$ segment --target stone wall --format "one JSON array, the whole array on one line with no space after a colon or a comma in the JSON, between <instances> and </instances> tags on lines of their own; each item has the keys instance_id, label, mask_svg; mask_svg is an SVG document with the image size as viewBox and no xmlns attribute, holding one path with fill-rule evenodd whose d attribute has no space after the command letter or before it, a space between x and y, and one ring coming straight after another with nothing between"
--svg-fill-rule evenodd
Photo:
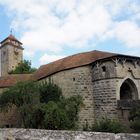
<instances>
[{"instance_id":1,"label":"stone wall","mask_svg":"<svg viewBox=\"0 0 140 140\"><path fill-rule=\"evenodd\" d=\"M14 105L8 109L4 109L3 111L0 111L0 127L8 127L6 128L13 127L14 126L15 128L15 126L18 127L20 122L20 114L16 106Z\"/></svg>"},{"instance_id":2,"label":"stone wall","mask_svg":"<svg viewBox=\"0 0 140 140\"><path fill-rule=\"evenodd\" d=\"M15 69L19 62L21 62L23 58L23 50L19 48L18 51L18 53L15 53L15 49L14 51L15 47L14 46L6 45L0 48L1 50L1 76L5 76L9 74L8 73L12 70Z\"/></svg>"},{"instance_id":3,"label":"stone wall","mask_svg":"<svg viewBox=\"0 0 140 140\"><path fill-rule=\"evenodd\" d=\"M115 119L116 118L117 120L117 108L116 91L116 79L110 79L106 80L102 80L94 82L93 87L94 88L93 95L94 100L95 104L95 112L96 120L100 120L101 118L106 117L111 119Z\"/></svg>"},{"instance_id":4,"label":"stone wall","mask_svg":"<svg viewBox=\"0 0 140 140\"><path fill-rule=\"evenodd\" d=\"M49 130L25 129L0 129L0 139L3 140L140 140L140 134L118 134L108 133L92 132L74 131L57 131Z\"/></svg>"},{"instance_id":5,"label":"stone wall","mask_svg":"<svg viewBox=\"0 0 140 140\"><path fill-rule=\"evenodd\" d=\"M97 62L93 64L92 70L93 76L92 74L93 82L93 95L95 106L95 118L97 118L97 120L102 119L100 118L105 117L113 119L118 119L126 128L126 126L129 127L129 122L128 118L129 114L129 110L123 110L117 107L117 100L120 100L120 90L123 83L127 80L133 83L129 85L133 86L131 85L133 84L136 88L137 92L133 91L132 94L136 94L138 95L133 95L133 98L129 100L139 100L140 98L140 62L139 64L138 60L134 60L130 58L128 59L121 58L117 59L113 58L114 59L110 59L103 61L102 60Z\"/></svg>"},{"instance_id":6,"label":"stone wall","mask_svg":"<svg viewBox=\"0 0 140 140\"><path fill-rule=\"evenodd\" d=\"M67 70L59 72L59 73L54 74L48 78L42 80L39 82L47 81L50 77L51 79L51 80L61 88L63 93L65 97L69 97L73 95L78 95L78 94L82 96L83 97L83 101L84 105L81 109L80 113L79 114L79 127L81 130L86 123L87 123L90 125L92 125L94 122L94 110L93 93L93 89L92 74L92 70L90 65L88 66L80 67Z\"/></svg>"}]
</instances>

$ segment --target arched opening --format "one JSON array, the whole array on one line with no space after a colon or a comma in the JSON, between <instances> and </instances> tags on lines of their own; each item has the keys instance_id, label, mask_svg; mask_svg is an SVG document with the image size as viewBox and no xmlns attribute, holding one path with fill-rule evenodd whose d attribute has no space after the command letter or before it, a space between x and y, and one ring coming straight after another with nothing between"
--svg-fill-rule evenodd
<instances>
[{"instance_id":1,"label":"arched opening","mask_svg":"<svg viewBox=\"0 0 140 140\"><path fill-rule=\"evenodd\" d=\"M130 79L128 79L124 81L120 88L120 100L134 100L138 99L138 93L135 83Z\"/></svg>"}]
</instances>

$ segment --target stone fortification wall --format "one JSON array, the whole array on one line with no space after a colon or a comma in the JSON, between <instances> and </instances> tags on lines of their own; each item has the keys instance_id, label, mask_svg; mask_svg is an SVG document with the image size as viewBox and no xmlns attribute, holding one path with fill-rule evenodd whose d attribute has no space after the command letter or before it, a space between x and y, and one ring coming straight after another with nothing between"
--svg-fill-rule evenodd
<instances>
[{"instance_id":1,"label":"stone fortification wall","mask_svg":"<svg viewBox=\"0 0 140 140\"><path fill-rule=\"evenodd\" d=\"M0 139L3 140L139 140L140 138L140 134L118 134L108 133L92 132L74 131L56 131L48 130L30 129L0 129Z\"/></svg>"},{"instance_id":2,"label":"stone fortification wall","mask_svg":"<svg viewBox=\"0 0 140 140\"><path fill-rule=\"evenodd\" d=\"M79 126L81 130L86 123L87 123L91 125L94 123L94 111L93 94L93 90L92 73L91 66L83 66L85 67L80 67L67 70L63 71L60 72L53 75L48 78L48 77L40 81L41 82L49 80L50 77L51 79L51 80L61 88L63 93L65 97L69 97L73 95L78 95L78 94L82 96L83 97L83 101L84 105L81 109L80 113L79 114Z\"/></svg>"},{"instance_id":3,"label":"stone fortification wall","mask_svg":"<svg viewBox=\"0 0 140 140\"><path fill-rule=\"evenodd\" d=\"M106 117L115 119L123 120L123 124L125 119L126 121L127 119L126 123L128 124L128 112L129 110L124 111L126 112L120 113L122 110L119 109L117 104L117 100L120 100L120 90L123 83L128 79L136 86L137 92L132 92L135 94L139 94L131 99L134 100L139 100L140 98L140 64L138 61L129 59L121 59L123 58L116 59L118 58L114 59L107 60L103 62L101 61L100 63L100 61L93 64L92 73L93 71L92 79L93 77L93 95L95 106L95 118L99 119L103 117ZM123 116L119 116L123 114L125 114Z\"/></svg>"}]
</instances>

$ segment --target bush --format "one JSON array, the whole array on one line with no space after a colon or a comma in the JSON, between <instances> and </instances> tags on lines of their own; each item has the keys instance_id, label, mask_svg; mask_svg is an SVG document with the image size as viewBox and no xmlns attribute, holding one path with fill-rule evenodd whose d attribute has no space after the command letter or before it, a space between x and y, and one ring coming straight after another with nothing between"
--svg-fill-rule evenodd
<instances>
[{"instance_id":1,"label":"bush","mask_svg":"<svg viewBox=\"0 0 140 140\"><path fill-rule=\"evenodd\" d=\"M49 103L47 102L52 101L56 102L60 100L61 97L62 99L62 92L60 88L55 84L49 80L49 82L45 82L40 84L39 86L40 98L40 102L43 103Z\"/></svg>"},{"instance_id":2,"label":"bush","mask_svg":"<svg viewBox=\"0 0 140 140\"><path fill-rule=\"evenodd\" d=\"M78 113L80 109L82 103L82 99L79 95L68 98L67 99L62 96L62 92L60 88L56 85L49 81L49 83L46 82L40 85L34 82L19 83L3 93L0 97L0 107L4 109L7 105L9 107L14 104L19 110L21 118L20 124L20 127L31 128L36 128L55 129L55 130L62 129L73 129L76 127L76 123L78 119Z\"/></svg>"},{"instance_id":3,"label":"bush","mask_svg":"<svg viewBox=\"0 0 140 140\"><path fill-rule=\"evenodd\" d=\"M21 82L19 83L5 91L0 97L0 107L2 108L12 104L14 104L18 107L20 107L26 104L35 104L39 102L39 91L36 83L32 82Z\"/></svg>"},{"instance_id":4,"label":"bush","mask_svg":"<svg viewBox=\"0 0 140 140\"><path fill-rule=\"evenodd\" d=\"M92 130L94 131L101 132L105 132L118 133L122 132L122 128L119 122L115 120L110 120L106 118L103 119L99 121L94 124Z\"/></svg>"},{"instance_id":5,"label":"bush","mask_svg":"<svg viewBox=\"0 0 140 140\"><path fill-rule=\"evenodd\" d=\"M130 119L130 128L134 129L133 130L133 132L135 132L140 133L140 108L133 108L130 112L129 121Z\"/></svg>"},{"instance_id":6,"label":"bush","mask_svg":"<svg viewBox=\"0 0 140 140\"><path fill-rule=\"evenodd\" d=\"M60 108L57 103L50 101L46 106L45 114L44 119L45 128L48 129L59 130L64 129L68 129L69 127L69 117L64 109L65 108Z\"/></svg>"}]
</instances>

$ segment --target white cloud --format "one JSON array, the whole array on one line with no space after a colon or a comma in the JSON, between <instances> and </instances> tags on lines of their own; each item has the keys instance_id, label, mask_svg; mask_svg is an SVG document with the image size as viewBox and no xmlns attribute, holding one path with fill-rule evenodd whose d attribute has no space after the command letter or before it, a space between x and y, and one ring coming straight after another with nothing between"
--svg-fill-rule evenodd
<instances>
[{"instance_id":1,"label":"white cloud","mask_svg":"<svg viewBox=\"0 0 140 140\"><path fill-rule=\"evenodd\" d=\"M66 57L64 56L56 55L52 55L44 54L39 60L39 61L41 65L44 64L55 61L56 60Z\"/></svg>"},{"instance_id":2,"label":"white cloud","mask_svg":"<svg viewBox=\"0 0 140 140\"><path fill-rule=\"evenodd\" d=\"M135 23L128 21L123 21L125 22L121 22L116 25L115 31L115 35L118 39L126 44L126 46L131 47L140 47L140 29Z\"/></svg>"},{"instance_id":3,"label":"white cloud","mask_svg":"<svg viewBox=\"0 0 140 140\"><path fill-rule=\"evenodd\" d=\"M129 0L83 0L26 0L22 1L16 0L0 0L0 4L4 5L6 7L8 15L11 15L12 19L11 26L18 32L22 32L21 36L21 40L24 44L27 56L32 55L39 52L51 52L59 54L63 51L63 47L66 45L77 48L89 47L88 41L93 39L94 40L102 41L104 39L108 39L113 37L124 43L128 47L140 47L140 28L137 24L138 16L136 21L136 15L139 15L140 8L138 0L131 1ZM126 18L122 17L126 15Z\"/></svg>"}]
</instances>

